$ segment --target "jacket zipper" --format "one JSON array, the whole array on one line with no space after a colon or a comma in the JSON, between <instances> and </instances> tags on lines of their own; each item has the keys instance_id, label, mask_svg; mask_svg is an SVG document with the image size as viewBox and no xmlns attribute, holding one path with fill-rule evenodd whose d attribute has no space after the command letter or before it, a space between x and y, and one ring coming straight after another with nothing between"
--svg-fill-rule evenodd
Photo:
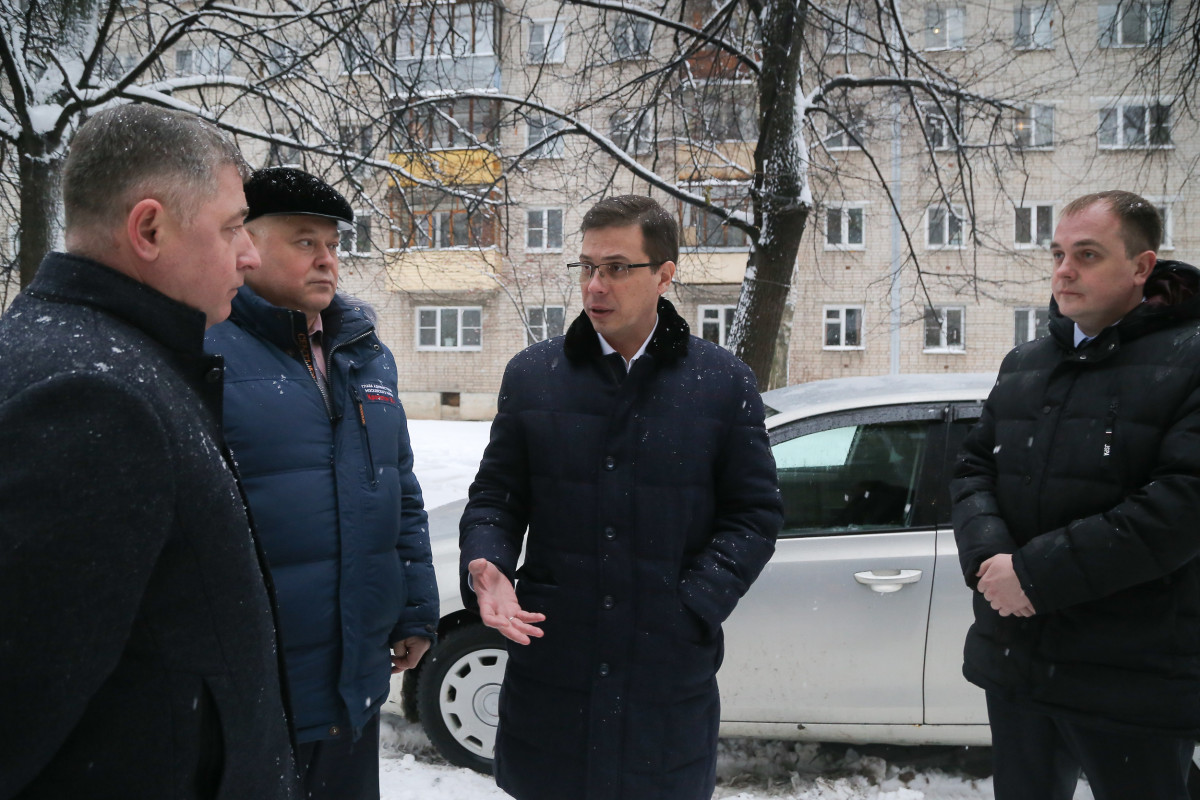
<instances>
[{"instance_id":1,"label":"jacket zipper","mask_svg":"<svg viewBox=\"0 0 1200 800\"><path fill-rule=\"evenodd\" d=\"M1110 457L1112 449L1115 425L1119 403L1119 398L1113 398L1110 404L1105 426L1105 433L1102 457L1106 458Z\"/></svg>"},{"instance_id":2,"label":"jacket zipper","mask_svg":"<svg viewBox=\"0 0 1200 800\"><path fill-rule=\"evenodd\" d=\"M297 344L305 365L321 396L329 418L333 420L333 411L332 402L314 363L314 359L309 338L305 331L296 333Z\"/></svg>"},{"instance_id":3,"label":"jacket zipper","mask_svg":"<svg viewBox=\"0 0 1200 800\"><path fill-rule=\"evenodd\" d=\"M352 384L351 389L352 395L357 407L371 476L371 485L375 486L377 482L372 450L370 442L370 436L365 415L365 408L358 387Z\"/></svg>"}]
</instances>

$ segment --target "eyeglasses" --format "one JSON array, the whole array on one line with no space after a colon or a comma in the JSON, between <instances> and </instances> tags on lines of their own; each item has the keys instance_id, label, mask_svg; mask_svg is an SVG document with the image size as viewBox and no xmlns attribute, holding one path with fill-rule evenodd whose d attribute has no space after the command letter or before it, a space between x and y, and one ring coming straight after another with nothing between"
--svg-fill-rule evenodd
<instances>
[{"instance_id":1,"label":"eyeglasses","mask_svg":"<svg viewBox=\"0 0 1200 800\"><path fill-rule=\"evenodd\" d=\"M666 261L633 264L613 263L596 265L583 262L573 262L566 265L570 275L581 283L585 283L591 280L598 270L606 282L619 281L627 278L631 269L647 267L658 267Z\"/></svg>"}]
</instances>

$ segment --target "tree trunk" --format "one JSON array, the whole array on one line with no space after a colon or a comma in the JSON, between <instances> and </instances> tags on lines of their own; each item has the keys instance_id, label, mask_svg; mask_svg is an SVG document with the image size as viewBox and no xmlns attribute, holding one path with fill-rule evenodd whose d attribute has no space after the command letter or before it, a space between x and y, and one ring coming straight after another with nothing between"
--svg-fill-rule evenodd
<instances>
[{"instance_id":1,"label":"tree trunk","mask_svg":"<svg viewBox=\"0 0 1200 800\"><path fill-rule=\"evenodd\" d=\"M60 175L63 158L61 148L47 146L44 140L36 139L31 148L27 144L28 136L23 140L19 156L20 186L19 271L21 288L27 287L32 280L44 255L58 245L61 198ZM54 155L46 155L47 151Z\"/></svg>"},{"instance_id":2,"label":"tree trunk","mask_svg":"<svg viewBox=\"0 0 1200 800\"><path fill-rule=\"evenodd\" d=\"M759 236L749 260L732 331L735 352L754 372L761 389L769 388L776 344L792 283L798 250L809 211L807 199L807 169L808 157L802 135L803 115L798 108L802 66L802 44L807 4L805 0L773 0L762 7L763 57L759 87L759 138L755 151L755 174L753 194L755 221Z\"/></svg>"}]
</instances>

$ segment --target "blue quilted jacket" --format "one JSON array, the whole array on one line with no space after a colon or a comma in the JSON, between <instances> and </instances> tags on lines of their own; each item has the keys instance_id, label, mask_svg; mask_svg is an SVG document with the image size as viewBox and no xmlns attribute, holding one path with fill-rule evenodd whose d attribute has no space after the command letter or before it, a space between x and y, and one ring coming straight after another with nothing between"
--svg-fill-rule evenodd
<instances>
[{"instance_id":1,"label":"blue quilted jacket","mask_svg":"<svg viewBox=\"0 0 1200 800\"><path fill-rule=\"evenodd\" d=\"M390 680L390 644L412 635L435 636L438 602L421 491L415 476L405 414L397 396L397 373L393 356L380 341L366 308L338 296L322 315L328 391L314 377L304 314L272 306L245 286L235 299L230 320L209 330L205 347L226 358L224 410L227 439L233 451L277 591L281 633L297 738L301 742L356 734L387 698Z\"/></svg>"}]
</instances>

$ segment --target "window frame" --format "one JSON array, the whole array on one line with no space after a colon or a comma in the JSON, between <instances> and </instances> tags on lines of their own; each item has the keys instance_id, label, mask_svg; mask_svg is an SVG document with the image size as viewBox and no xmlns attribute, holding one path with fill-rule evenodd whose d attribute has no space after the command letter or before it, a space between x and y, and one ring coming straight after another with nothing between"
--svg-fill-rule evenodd
<instances>
[{"instance_id":1,"label":"window frame","mask_svg":"<svg viewBox=\"0 0 1200 800\"><path fill-rule=\"evenodd\" d=\"M621 14L609 25L609 32L613 47L613 61L632 61L648 59L651 55L653 44L653 25L650 20L630 14ZM638 28L644 28L644 49L632 49L640 46Z\"/></svg>"},{"instance_id":2,"label":"window frame","mask_svg":"<svg viewBox=\"0 0 1200 800\"><path fill-rule=\"evenodd\" d=\"M1175 206L1181 202L1181 198L1177 196L1145 195L1144 199L1151 203L1159 212L1163 228L1163 239L1159 251L1171 251L1175 250L1174 236Z\"/></svg>"},{"instance_id":3,"label":"window frame","mask_svg":"<svg viewBox=\"0 0 1200 800\"><path fill-rule=\"evenodd\" d=\"M1047 249L1053 236L1055 220L1054 207L1052 203L1027 202L1021 205L1013 207L1014 214L1013 221L1013 238L1014 246L1018 249ZM1018 235L1020 228L1019 216L1022 211L1030 212L1029 226L1030 234L1030 241L1022 242ZM1048 209L1049 225L1044 240L1038 237L1038 231L1042 209Z\"/></svg>"},{"instance_id":4,"label":"window frame","mask_svg":"<svg viewBox=\"0 0 1200 800\"><path fill-rule=\"evenodd\" d=\"M1021 50L1054 50L1054 25L1053 6L1049 1L1039 5L1028 0L1018 0L1018 4L1014 8L1014 29L1013 33L1014 49ZM1022 31L1026 31L1027 43L1021 43Z\"/></svg>"},{"instance_id":5,"label":"window frame","mask_svg":"<svg viewBox=\"0 0 1200 800\"><path fill-rule=\"evenodd\" d=\"M563 246L564 234L563 221L565 217L565 209L561 207L544 206L526 208L526 224L525 251L531 253L563 253ZM558 242L556 246L550 242L550 233L552 229L549 222L549 216L551 212L557 212L559 216L558 227ZM535 229L542 232L543 245L535 246L530 243L530 235ZM539 226L534 227L531 218L532 214L541 214L542 218Z\"/></svg>"},{"instance_id":6,"label":"window frame","mask_svg":"<svg viewBox=\"0 0 1200 800\"><path fill-rule=\"evenodd\" d=\"M953 109L957 118L953 124L943 111L941 106L935 103L920 103L919 107L921 116L920 123L924 131L927 144L936 152L954 151L961 143L957 134L962 128L962 121L958 108ZM940 139L940 143L936 143L934 139Z\"/></svg>"},{"instance_id":7,"label":"window frame","mask_svg":"<svg viewBox=\"0 0 1200 800\"><path fill-rule=\"evenodd\" d=\"M1019 307L1014 309L1014 347L1030 342L1043 337L1038 335L1038 331L1047 327L1049 322L1049 309L1045 306L1040 307ZM1025 338L1018 339L1018 331L1020 327L1025 327L1024 334ZM1022 314L1026 315L1023 326L1020 318ZM1038 319L1044 316L1044 321Z\"/></svg>"},{"instance_id":8,"label":"window frame","mask_svg":"<svg viewBox=\"0 0 1200 800\"><path fill-rule=\"evenodd\" d=\"M865 16L861 7L852 0L840 9L836 19L829 19L830 27L826 29L826 55L853 55L866 53Z\"/></svg>"},{"instance_id":9,"label":"window frame","mask_svg":"<svg viewBox=\"0 0 1200 800\"><path fill-rule=\"evenodd\" d=\"M1168 42L1170 31L1169 4L1164 2L1149 2L1145 0L1121 0L1117 3L1102 2L1097 4L1097 20L1099 29L1098 42L1099 47L1107 49L1118 49L1148 47L1162 47ZM1126 16L1136 9L1144 13L1145 24L1141 31L1144 41L1125 42L1127 32L1125 22ZM1159 8L1157 19L1150 8ZM1106 23L1106 16L1110 18L1110 22Z\"/></svg>"},{"instance_id":10,"label":"window frame","mask_svg":"<svg viewBox=\"0 0 1200 800\"><path fill-rule=\"evenodd\" d=\"M733 316L736 312L737 305L736 304L706 304L697 306L697 329L699 338L715 343L724 348L728 348L728 337L733 321ZM714 341L704 336L705 325L715 323L718 329L718 341ZM705 320L705 314L711 311L716 312L716 320Z\"/></svg>"},{"instance_id":11,"label":"window frame","mask_svg":"<svg viewBox=\"0 0 1200 800\"><path fill-rule=\"evenodd\" d=\"M565 62L566 49L565 44L565 28L561 19L557 18L536 18L530 20L526 27L527 35L527 43L524 55L524 63L528 65L549 64L561 64ZM534 30L538 26L544 31L541 43L542 56L535 56L532 52L534 44Z\"/></svg>"},{"instance_id":12,"label":"window frame","mask_svg":"<svg viewBox=\"0 0 1200 800\"><path fill-rule=\"evenodd\" d=\"M1160 99L1147 99L1135 98L1105 103L1099 110L1099 118L1097 130L1097 147L1101 150L1161 150L1174 149L1175 145L1172 138L1173 128L1173 102ZM1145 142L1131 144L1126 141L1127 117L1129 110L1135 108L1142 109L1142 132ZM1153 143L1156 126L1153 120L1153 111L1162 108L1166 113L1165 121L1158 126L1165 130L1167 139L1165 143ZM1110 127L1115 137L1115 141L1109 142L1104 141L1106 127Z\"/></svg>"},{"instance_id":13,"label":"window frame","mask_svg":"<svg viewBox=\"0 0 1200 800\"><path fill-rule=\"evenodd\" d=\"M1025 150L1053 150L1055 146L1055 124L1056 108L1054 104L1046 103L1028 103L1014 120L1013 131L1017 149ZM1048 137L1049 141L1044 141L1046 128L1049 128ZM1023 143L1022 138L1028 139ZM1047 124L1047 111L1049 119Z\"/></svg>"},{"instance_id":14,"label":"window frame","mask_svg":"<svg viewBox=\"0 0 1200 800\"><path fill-rule=\"evenodd\" d=\"M960 205L953 205L937 204L926 207L925 238L925 245L927 250L935 251L940 250L964 250L964 224L966 220L965 207ZM930 237L934 212L949 212L944 218L941 228L943 243L933 243ZM958 219L958 242L954 243L950 241L951 226L950 221L951 217Z\"/></svg>"},{"instance_id":15,"label":"window frame","mask_svg":"<svg viewBox=\"0 0 1200 800\"><path fill-rule=\"evenodd\" d=\"M822 349L828 351L858 351L865 350L865 343L863 334L865 309L863 305L847 304L825 304L822 311ZM857 311L857 324L856 329L858 344L846 344L847 339L848 311ZM839 340L842 344L829 344L829 334L830 324L835 321L838 326ZM834 319L829 318L830 312L837 312L838 316Z\"/></svg>"},{"instance_id":16,"label":"window frame","mask_svg":"<svg viewBox=\"0 0 1200 800\"><path fill-rule=\"evenodd\" d=\"M559 117L539 115L530 115L525 118L526 132L526 140L525 144L527 151L526 157L533 159L563 159L565 148L565 137L560 135L543 142L536 148L532 149L536 141L545 138L547 133L554 133L564 129L563 121ZM542 132L535 136L535 130ZM539 120L535 125L534 119Z\"/></svg>"},{"instance_id":17,"label":"window frame","mask_svg":"<svg viewBox=\"0 0 1200 800\"><path fill-rule=\"evenodd\" d=\"M866 233L866 201L861 201L830 204L825 206L823 249L827 251L862 251L866 249L865 243ZM840 242L830 242L829 238L830 224L830 212L838 212ZM856 242L849 242L850 219L852 211L857 211L859 215L858 226L860 241Z\"/></svg>"},{"instance_id":18,"label":"window frame","mask_svg":"<svg viewBox=\"0 0 1200 800\"><path fill-rule=\"evenodd\" d=\"M367 256L371 254L371 216L367 209L353 209L354 220L351 231L342 231L339 237L339 255L350 256ZM349 237L352 241L353 249L343 249L343 244Z\"/></svg>"},{"instance_id":19,"label":"window frame","mask_svg":"<svg viewBox=\"0 0 1200 800\"><path fill-rule=\"evenodd\" d=\"M526 306L524 310L524 320L527 346L561 335L565 332L567 326L565 305L549 304L548 305ZM549 325L548 314L550 310L557 310L561 315L557 333L550 333L548 329ZM541 312L542 318L540 323L534 323L534 314L537 310ZM534 331L541 331L541 338L535 338Z\"/></svg>"},{"instance_id":20,"label":"window frame","mask_svg":"<svg viewBox=\"0 0 1200 800\"><path fill-rule=\"evenodd\" d=\"M740 228L718 220L713 213L680 200L680 227L681 251L706 252L745 252L750 245L748 234ZM735 207L747 197L748 181L708 186L698 186L683 184L681 188L692 191L700 190L705 193L711 205L727 208L731 206ZM713 244L710 233L720 229L720 244ZM695 243L684 243L694 235Z\"/></svg>"},{"instance_id":21,"label":"window frame","mask_svg":"<svg viewBox=\"0 0 1200 800\"><path fill-rule=\"evenodd\" d=\"M924 24L925 44L923 51L948 51L961 50L965 48L966 10L964 6L943 5L939 3L932 3L924 6L925 20ZM938 22L932 21L931 13L938 13L940 22L944 29L944 35L939 43L933 45L934 27ZM954 40L955 28L957 28L957 41Z\"/></svg>"},{"instance_id":22,"label":"window frame","mask_svg":"<svg viewBox=\"0 0 1200 800\"><path fill-rule=\"evenodd\" d=\"M428 352L477 352L482 350L482 306L418 306L415 310L414 317L416 350ZM454 312L456 316L456 344L449 347L441 344L429 345L421 344L421 330L433 330L439 342L442 328L442 312ZM463 344L465 330L478 330L479 342L476 346ZM479 314L479 327L463 325L465 312L473 311ZM429 311L436 312L435 325L431 328L421 324L421 313Z\"/></svg>"},{"instance_id":23,"label":"window frame","mask_svg":"<svg viewBox=\"0 0 1200 800\"><path fill-rule=\"evenodd\" d=\"M966 348L965 325L965 306L943 305L938 305L931 308L926 308L923 316L924 320L923 333L923 353L930 354L946 354L965 353ZM944 321L939 319L939 343L935 345L929 345L929 322L930 314L940 314L944 315ZM958 323L958 344L949 344L950 314L957 314Z\"/></svg>"}]
</instances>

